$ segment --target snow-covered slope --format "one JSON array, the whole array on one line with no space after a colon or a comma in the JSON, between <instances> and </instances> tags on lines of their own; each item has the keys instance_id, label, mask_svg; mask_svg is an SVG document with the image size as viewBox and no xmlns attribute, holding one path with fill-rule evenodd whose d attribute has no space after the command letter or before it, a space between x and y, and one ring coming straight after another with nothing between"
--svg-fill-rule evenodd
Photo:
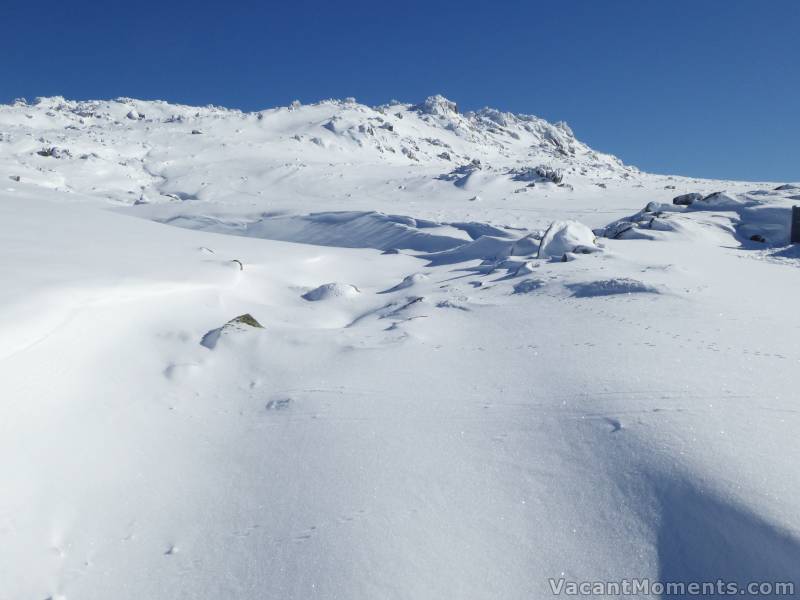
<instances>
[{"instance_id":1,"label":"snow-covered slope","mask_svg":"<svg viewBox=\"0 0 800 600\"><path fill-rule=\"evenodd\" d=\"M551 594L548 580L793 581L800 579L797 374L800 367L800 251L788 243L791 205L800 203L800 186L702 180L645 174L579 142L567 125L488 109L464 114L438 95L416 105L396 103L371 108L346 99L251 113L135 100L76 102L55 98L0 107L0 454L0 598L545 598Z\"/></svg>"}]
</instances>

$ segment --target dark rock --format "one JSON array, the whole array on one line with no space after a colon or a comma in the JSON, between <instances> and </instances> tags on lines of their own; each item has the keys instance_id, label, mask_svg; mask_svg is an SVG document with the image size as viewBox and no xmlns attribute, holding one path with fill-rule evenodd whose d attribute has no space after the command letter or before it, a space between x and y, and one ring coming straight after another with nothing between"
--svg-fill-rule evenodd
<instances>
[{"instance_id":1,"label":"dark rock","mask_svg":"<svg viewBox=\"0 0 800 600\"><path fill-rule=\"evenodd\" d=\"M755 234L749 237L750 240L755 242L764 243L766 242L766 240L763 236L758 234Z\"/></svg>"},{"instance_id":2,"label":"dark rock","mask_svg":"<svg viewBox=\"0 0 800 600\"><path fill-rule=\"evenodd\" d=\"M246 313L233 318L221 327L211 330L204 335L201 341L201 345L210 349L214 349L222 335L235 331L244 331L250 328L264 328L250 313Z\"/></svg>"},{"instance_id":3,"label":"dark rock","mask_svg":"<svg viewBox=\"0 0 800 600\"><path fill-rule=\"evenodd\" d=\"M36 153L40 156L56 158L57 159L66 158L70 158L71 154L69 150L54 146L50 147L43 148Z\"/></svg>"},{"instance_id":4,"label":"dark rock","mask_svg":"<svg viewBox=\"0 0 800 600\"><path fill-rule=\"evenodd\" d=\"M245 325L256 328L264 328L250 313L245 313L230 320L226 325L233 325L240 324Z\"/></svg>"},{"instance_id":5,"label":"dark rock","mask_svg":"<svg viewBox=\"0 0 800 600\"><path fill-rule=\"evenodd\" d=\"M699 193L688 193L686 194L680 195L674 198L672 202L674 205L685 206L689 206L695 202L703 199L703 195Z\"/></svg>"}]
</instances>

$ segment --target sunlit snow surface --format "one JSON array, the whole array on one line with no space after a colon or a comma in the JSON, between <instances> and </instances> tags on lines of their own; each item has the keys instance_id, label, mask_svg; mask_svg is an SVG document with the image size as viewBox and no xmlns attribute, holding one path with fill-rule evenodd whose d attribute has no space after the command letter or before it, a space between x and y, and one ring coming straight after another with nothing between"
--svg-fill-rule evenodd
<instances>
[{"instance_id":1,"label":"sunlit snow surface","mask_svg":"<svg viewBox=\"0 0 800 600\"><path fill-rule=\"evenodd\" d=\"M0 598L135 599L151 598L526 599L549 597L548 577L573 580L800 581L800 397L800 250L788 244L790 206L800 203L800 187L646 175L580 143L566 125L488 110L463 115L444 99L371 108L345 100L250 113L134 100L71 102L54 98L0 109ZM688 207L672 205L672 198L693 191L705 197ZM234 320L248 314L264 328Z\"/></svg>"}]
</instances>

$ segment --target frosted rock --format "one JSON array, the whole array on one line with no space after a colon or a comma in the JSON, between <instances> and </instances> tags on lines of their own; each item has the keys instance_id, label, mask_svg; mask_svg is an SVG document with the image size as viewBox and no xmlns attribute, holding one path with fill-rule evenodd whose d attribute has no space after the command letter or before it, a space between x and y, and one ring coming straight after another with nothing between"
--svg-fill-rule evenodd
<instances>
[{"instance_id":1,"label":"frosted rock","mask_svg":"<svg viewBox=\"0 0 800 600\"><path fill-rule=\"evenodd\" d=\"M561 258L566 253L586 253L599 251L594 233L586 226L579 222L572 220L556 221L552 223L545 233L539 247L538 258Z\"/></svg>"}]
</instances>

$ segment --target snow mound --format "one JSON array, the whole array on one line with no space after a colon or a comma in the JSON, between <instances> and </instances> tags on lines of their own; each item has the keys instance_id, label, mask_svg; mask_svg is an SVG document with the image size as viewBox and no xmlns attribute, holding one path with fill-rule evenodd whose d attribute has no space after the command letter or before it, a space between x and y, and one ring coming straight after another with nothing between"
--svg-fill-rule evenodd
<instances>
[{"instance_id":1,"label":"snow mound","mask_svg":"<svg viewBox=\"0 0 800 600\"><path fill-rule=\"evenodd\" d=\"M561 258L567 253L588 253L598 251L595 235L591 229L579 222L571 220L553 222L543 236L538 252L538 258Z\"/></svg>"},{"instance_id":2,"label":"snow mound","mask_svg":"<svg viewBox=\"0 0 800 600\"><path fill-rule=\"evenodd\" d=\"M308 301L319 301L342 297L347 298L351 298L360 294L360 290L356 286L334 282L324 284L303 294L302 298Z\"/></svg>"},{"instance_id":3,"label":"snow mound","mask_svg":"<svg viewBox=\"0 0 800 600\"><path fill-rule=\"evenodd\" d=\"M391 288L388 289L380 293L390 293L410 288L419 283L427 280L428 276L422 273L414 273L414 274L406 276L401 282Z\"/></svg>"},{"instance_id":4,"label":"snow mound","mask_svg":"<svg viewBox=\"0 0 800 600\"><path fill-rule=\"evenodd\" d=\"M704 197L700 200L695 201L691 205L691 209L699 209L699 210L711 208L720 209L734 209L741 206L743 202L731 196L725 192L715 192Z\"/></svg>"}]
</instances>

